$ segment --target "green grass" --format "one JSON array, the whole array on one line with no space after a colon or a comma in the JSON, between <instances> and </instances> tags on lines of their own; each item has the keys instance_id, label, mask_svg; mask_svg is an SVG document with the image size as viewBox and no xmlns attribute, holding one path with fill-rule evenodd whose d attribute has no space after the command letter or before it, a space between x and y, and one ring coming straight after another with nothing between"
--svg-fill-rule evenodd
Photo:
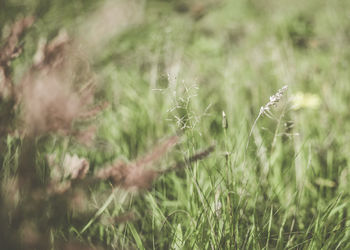
<instances>
[{"instance_id":1,"label":"green grass","mask_svg":"<svg viewBox=\"0 0 350 250\"><path fill-rule=\"evenodd\" d=\"M213 144L217 145L215 152L199 162L188 164L183 169L161 176L148 191L130 195L122 190L112 191L108 184L92 187L89 205L97 213L78 225L68 225L54 233L54 238L72 238L113 249L350 249L349 215L350 127L349 105L350 95L350 57L349 50L350 36L349 1L296 1L260 0L166 1L138 1L144 12L141 22L126 29L99 49L92 61L100 83L98 98L109 102L110 106L95 120L99 127L97 138L93 146L89 148L52 136L39 154L68 151L86 157L95 170L116 159L133 160L149 151L161 138L181 132L181 143L160 162L159 169L168 167L177 159L183 159ZM13 63L15 80L19 78L29 64L40 37L52 37L64 26L72 35L97 6L83 1L58 1L47 6L41 1L31 1L21 4L17 1L0 1L2 14L0 20L2 25L20 14L39 13L38 21L25 37L24 54ZM5 176L17 165L20 141L8 135L6 151L2 160L2 170ZM262 106L285 84L289 90L272 112L273 117L263 116L258 119L249 138L249 134ZM321 104L313 108L292 109L292 97L298 92L317 94ZM111 219L131 211L134 215L132 221L111 223ZM226 113L228 129L222 127L222 110ZM199 5L203 6L203 17L198 17Z\"/></svg>"}]
</instances>

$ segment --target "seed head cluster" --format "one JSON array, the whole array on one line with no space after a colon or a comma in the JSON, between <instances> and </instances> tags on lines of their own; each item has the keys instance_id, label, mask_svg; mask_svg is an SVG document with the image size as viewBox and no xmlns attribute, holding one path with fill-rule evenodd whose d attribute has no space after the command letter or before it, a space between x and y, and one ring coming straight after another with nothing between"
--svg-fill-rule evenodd
<instances>
[{"instance_id":1,"label":"seed head cluster","mask_svg":"<svg viewBox=\"0 0 350 250\"><path fill-rule=\"evenodd\" d=\"M279 89L277 93L271 96L270 95L270 99L268 103L260 108L259 117L265 114L270 111L271 107L276 105L281 99L288 88L288 86L286 85Z\"/></svg>"}]
</instances>

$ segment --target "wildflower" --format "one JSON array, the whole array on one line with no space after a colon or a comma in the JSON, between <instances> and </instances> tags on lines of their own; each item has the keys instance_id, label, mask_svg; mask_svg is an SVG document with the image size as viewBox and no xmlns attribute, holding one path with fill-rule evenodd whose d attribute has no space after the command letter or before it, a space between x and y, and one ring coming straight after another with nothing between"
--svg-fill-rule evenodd
<instances>
[{"instance_id":1,"label":"wildflower","mask_svg":"<svg viewBox=\"0 0 350 250\"><path fill-rule=\"evenodd\" d=\"M318 95L309 93L298 92L292 97L291 102L292 100L292 109L297 110L304 108L315 109L317 109L320 105L321 101Z\"/></svg>"}]
</instances>

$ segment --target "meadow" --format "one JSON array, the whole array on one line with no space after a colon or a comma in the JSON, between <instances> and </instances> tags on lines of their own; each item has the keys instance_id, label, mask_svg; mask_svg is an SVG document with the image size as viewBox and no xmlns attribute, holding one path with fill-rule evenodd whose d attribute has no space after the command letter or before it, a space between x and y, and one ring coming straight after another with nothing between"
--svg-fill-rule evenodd
<instances>
[{"instance_id":1,"label":"meadow","mask_svg":"<svg viewBox=\"0 0 350 250\"><path fill-rule=\"evenodd\" d=\"M145 0L91 1L0 0L0 187L0 245L6 249L350 249L349 209L350 195L350 14L350 1L290 0Z\"/></svg>"}]
</instances>

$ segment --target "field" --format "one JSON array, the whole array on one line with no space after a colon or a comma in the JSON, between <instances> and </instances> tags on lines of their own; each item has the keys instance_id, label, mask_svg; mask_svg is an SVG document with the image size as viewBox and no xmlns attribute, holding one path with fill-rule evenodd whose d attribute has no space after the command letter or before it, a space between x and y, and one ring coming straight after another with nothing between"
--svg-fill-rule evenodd
<instances>
[{"instance_id":1,"label":"field","mask_svg":"<svg viewBox=\"0 0 350 250\"><path fill-rule=\"evenodd\" d=\"M290 0L152 0L84 1L0 0L0 24L2 28L0 54L0 176L1 180L0 245L8 249L350 249L350 110L350 1Z\"/></svg>"}]
</instances>

